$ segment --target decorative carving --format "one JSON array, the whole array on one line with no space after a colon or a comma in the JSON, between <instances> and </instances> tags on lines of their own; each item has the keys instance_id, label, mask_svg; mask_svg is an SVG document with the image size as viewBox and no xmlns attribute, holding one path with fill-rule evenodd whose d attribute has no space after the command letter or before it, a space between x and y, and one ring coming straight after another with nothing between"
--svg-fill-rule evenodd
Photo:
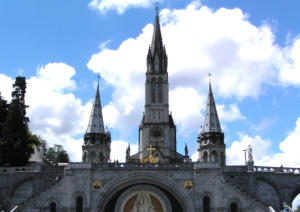
<instances>
[{"instance_id":1,"label":"decorative carving","mask_svg":"<svg viewBox=\"0 0 300 212\"><path fill-rule=\"evenodd\" d=\"M188 180L184 182L184 188L188 190L190 190L193 186L193 185L192 181Z\"/></svg>"},{"instance_id":2,"label":"decorative carving","mask_svg":"<svg viewBox=\"0 0 300 212\"><path fill-rule=\"evenodd\" d=\"M150 195L146 192L145 191L141 191L137 196L136 200L132 209L130 212L156 212L156 211L152 203Z\"/></svg>"},{"instance_id":3,"label":"decorative carving","mask_svg":"<svg viewBox=\"0 0 300 212\"><path fill-rule=\"evenodd\" d=\"M100 189L102 185L101 181L98 180L93 183L93 187L96 189Z\"/></svg>"}]
</instances>

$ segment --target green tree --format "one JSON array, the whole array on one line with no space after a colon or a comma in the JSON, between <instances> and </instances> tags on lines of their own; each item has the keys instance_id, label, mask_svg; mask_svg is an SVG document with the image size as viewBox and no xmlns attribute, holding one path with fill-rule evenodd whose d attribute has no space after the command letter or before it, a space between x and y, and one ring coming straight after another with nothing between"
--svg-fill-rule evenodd
<instances>
[{"instance_id":1,"label":"green tree","mask_svg":"<svg viewBox=\"0 0 300 212\"><path fill-rule=\"evenodd\" d=\"M3 131L5 123L7 118L8 112L8 105L6 100L2 98L1 93L0 94L0 140L2 139L3 135Z\"/></svg>"},{"instance_id":2,"label":"green tree","mask_svg":"<svg viewBox=\"0 0 300 212\"><path fill-rule=\"evenodd\" d=\"M61 145L54 145L54 147L46 148L46 154L45 154L47 158L57 163L65 163L69 162L69 156L68 154Z\"/></svg>"},{"instance_id":3,"label":"green tree","mask_svg":"<svg viewBox=\"0 0 300 212\"><path fill-rule=\"evenodd\" d=\"M8 111L5 123L2 128L2 137L0 141L0 164L10 166L20 166L25 165L30 157L34 150L34 146L39 146L40 144L38 138L31 133L28 128L29 119L26 116L26 109L27 107L25 103L26 85L25 77L17 76L15 82L13 85L12 100L8 107Z\"/></svg>"},{"instance_id":4,"label":"green tree","mask_svg":"<svg viewBox=\"0 0 300 212\"><path fill-rule=\"evenodd\" d=\"M300 212L300 206L299 204L295 212Z\"/></svg>"}]
</instances>

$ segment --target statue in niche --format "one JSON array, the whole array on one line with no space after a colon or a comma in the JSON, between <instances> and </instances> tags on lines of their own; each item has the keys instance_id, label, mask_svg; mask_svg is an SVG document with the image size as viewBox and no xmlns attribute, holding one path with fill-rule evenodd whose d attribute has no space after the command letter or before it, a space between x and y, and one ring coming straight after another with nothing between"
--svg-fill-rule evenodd
<instances>
[{"instance_id":1,"label":"statue in niche","mask_svg":"<svg viewBox=\"0 0 300 212\"><path fill-rule=\"evenodd\" d=\"M156 211L152 203L150 195L146 192L145 191L141 191L137 196L136 200L132 209L130 212L156 212Z\"/></svg>"}]
</instances>

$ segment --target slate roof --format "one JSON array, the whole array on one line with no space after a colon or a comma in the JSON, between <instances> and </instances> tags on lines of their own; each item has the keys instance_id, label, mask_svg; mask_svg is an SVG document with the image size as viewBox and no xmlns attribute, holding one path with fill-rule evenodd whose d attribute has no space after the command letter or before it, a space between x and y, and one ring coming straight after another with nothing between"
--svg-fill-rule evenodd
<instances>
[{"instance_id":1,"label":"slate roof","mask_svg":"<svg viewBox=\"0 0 300 212\"><path fill-rule=\"evenodd\" d=\"M202 132L222 132L220 125L220 124L214 99L213 94L211 87L211 83L209 83L209 88L207 104L205 119L204 126Z\"/></svg>"},{"instance_id":2,"label":"slate roof","mask_svg":"<svg viewBox=\"0 0 300 212\"><path fill-rule=\"evenodd\" d=\"M99 84L98 82L96 94L93 105L89 121L86 133L96 133L103 134L105 133L104 129L104 125L103 120L101 103L100 98L99 88Z\"/></svg>"}]
</instances>

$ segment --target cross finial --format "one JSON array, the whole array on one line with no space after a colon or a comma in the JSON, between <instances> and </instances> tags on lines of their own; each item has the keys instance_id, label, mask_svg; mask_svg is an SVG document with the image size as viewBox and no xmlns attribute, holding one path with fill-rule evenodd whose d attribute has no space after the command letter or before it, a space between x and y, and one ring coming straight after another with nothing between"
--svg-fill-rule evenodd
<instances>
[{"instance_id":1,"label":"cross finial","mask_svg":"<svg viewBox=\"0 0 300 212\"><path fill-rule=\"evenodd\" d=\"M208 75L209 79L209 86L211 83L211 75L210 71Z\"/></svg>"},{"instance_id":2,"label":"cross finial","mask_svg":"<svg viewBox=\"0 0 300 212\"><path fill-rule=\"evenodd\" d=\"M100 75L99 73L97 77L98 79L98 84L99 86Z\"/></svg>"},{"instance_id":3,"label":"cross finial","mask_svg":"<svg viewBox=\"0 0 300 212\"><path fill-rule=\"evenodd\" d=\"M156 14L158 15L159 7L158 6L158 2L155 3L156 7L155 5Z\"/></svg>"}]
</instances>

